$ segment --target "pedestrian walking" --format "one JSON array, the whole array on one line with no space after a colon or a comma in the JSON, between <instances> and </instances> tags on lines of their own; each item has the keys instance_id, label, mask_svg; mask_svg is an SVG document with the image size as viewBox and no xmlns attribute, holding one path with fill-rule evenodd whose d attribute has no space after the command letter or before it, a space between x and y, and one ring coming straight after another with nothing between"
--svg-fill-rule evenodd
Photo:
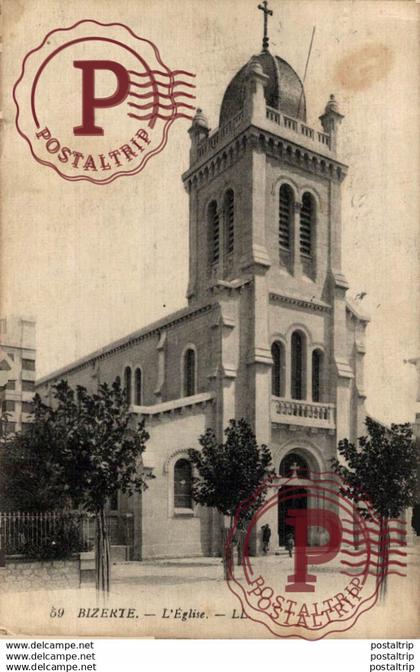
<instances>
[{"instance_id":1,"label":"pedestrian walking","mask_svg":"<svg viewBox=\"0 0 420 672\"><path fill-rule=\"evenodd\" d=\"M285 546L289 553L289 557L292 557L293 553L294 543L294 537L292 532L288 532L286 536L286 541Z\"/></svg>"},{"instance_id":2,"label":"pedestrian walking","mask_svg":"<svg viewBox=\"0 0 420 672\"><path fill-rule=\"evenodd\" d=\"M264 524L261 529L262 529L263 554L268 554L271 535L271 529L269 525L270 524Z\"/></svg>"}]
</instances>

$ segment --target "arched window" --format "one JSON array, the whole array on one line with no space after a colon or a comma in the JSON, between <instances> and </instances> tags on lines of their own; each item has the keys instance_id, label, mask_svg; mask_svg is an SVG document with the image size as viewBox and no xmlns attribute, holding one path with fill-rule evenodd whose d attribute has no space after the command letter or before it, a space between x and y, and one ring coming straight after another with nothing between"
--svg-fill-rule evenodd
<instances>
[{"instance_id":1,"label":"arched window","mask_svg":"<svg viewBox=\"0 0 420 672\"><path fill-rule=\"evenodd\" d=\"M307 256L312 256L312 246L315 221L315 204L312 195L305 191L302 198L302 203L300 213L300 254Z\"/></svg>"},{"instance_id":2,"label":"arched window","mask_svg":"<svg viewBox=\"0 0 420 672\"><path fill-rule=\"evenodd\" d=\"M234 249L234 193L230 188L226 193L224 199L224 209L223 207L224 218L225 246L226 254L231 254Z\"/></svg>"},{"instance_id":3,"label":"arched window","mask_svg":"<svg viewBox=\"0 0 420 672\"><path fill-rule=\"evenodd\" d=\"M137 368L135 372L135 388L134 392L135 404L137 405L141 405L142 403L142 372L140 368Z\"/></svg>"},{"instance_id":4,"label":"arched window","mask_svg":"<svg viewBox=\"0 0 420 672\"><path fill-rule=\"evenodd\" d=\"M292 398L297 400L304 399L306 390L305 389L305 337L301 332L297 331L292 333L291 348L291 382Z\"/></svg>"},{"instance_id":5,"label":"arched window","mask_svg":"<svg viewBox=\"0 0 420 672\"><path fill-rule=\"evenodd\" d=\"M284 347L282 343L277 341L272 344L271 351L273 361L272 374L272 396L283 397L285 393L285 358Z\"/></svg>"},{"instance_id":6,"label":"arched window","mask_svg":"<svg viewBox=\"0 0 420 672\"><path fill-rule=\"evenodd\" d=\"M128 404L131 404L132 398L132 374L131 367L127 366L124 371L124 389L126 396L126 400Z\"/></svg>"},{"instance_id":7,"label":"arched window","mask_svg":"<svg viewBox=\"0 0 420 672\"><path fill-rule=\"evenodd\" d=\"M281 476L288 478L294 477L301 478L309 478L309 468L308 464L304 458L300 454L292 452L285 456L281 462L279 471Z\"/></svg>"},{"instance_id":8,"label":"arched window","mask_svg":"<svg viewBox=\"0 0 420 672\"><path fill-rule=\"evenodd\" d=\"M191 464L187 459L183 458L177 461L174 466L174 509L192 509L192 469Z\"/></svg>"},{"instance_id":9,"label":"arched window","mask_svg":"<svg viewBox=\"0 0 420 672\"><path fill-rule=\"evenodd\" d=\"M312 400L316 402L320 402L322 395L322 375L323 353L318 349L313 351L312 356Z\"/></svg>"},{"instance_id":10,"label":"arched window","mask_svg":"<svg viewBox=\"0 0 420 672\"><path fill-rule=\"evenodd\" d=\"M284 184L280 187L279 198L279 247L283 250L290 250L291 242L291 233L292 225L291 227L293 207L293 193L291 189L288 185Z\"/></svg>"},{"instance_id":11,"label":"arched window","mask_svg":"<svg viewBox=\"0 0 420 672\"><path fill-rule=\"evenodd\" d=\"M188 348L185 353L184 356L183 384L184 388L184 396L193 396L196 392L196 385L195 381L196 377L196 369L195 352L193 348Z\"/></svg>"},{"instance_id":12,"label":"arched window","mask_svg":"<svg viewBox=\"0 0 420 672\"><path fill-rule=\"evenodd\" d=\"M208 211L209 246L209 259L211 264L219 262L220 252L220 227L218 210L216 201L213 201L209 204Z\"/></svg>"}]
</instances>

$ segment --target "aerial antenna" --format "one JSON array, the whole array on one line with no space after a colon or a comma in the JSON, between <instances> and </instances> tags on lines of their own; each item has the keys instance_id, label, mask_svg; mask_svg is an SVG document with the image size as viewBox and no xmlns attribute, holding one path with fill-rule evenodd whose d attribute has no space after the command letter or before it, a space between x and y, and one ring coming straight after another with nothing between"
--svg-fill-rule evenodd
<instances>
[{"instance_id":1,"label":"aerial antenna","mask_svg":"<svg viewBox=\"0 0 420 672\"><path fill-rule=\"evenodd\" d=\"M307 72L313 44L316 27L314 25L313 29L310 43L307 58L303 77L303 81L302 84L304 84L306 77ZM299 114L300 108L302 100L303 94L303 85L302 88L298 106L297 111L297 117Z\"/></svg>"}]
</instances>

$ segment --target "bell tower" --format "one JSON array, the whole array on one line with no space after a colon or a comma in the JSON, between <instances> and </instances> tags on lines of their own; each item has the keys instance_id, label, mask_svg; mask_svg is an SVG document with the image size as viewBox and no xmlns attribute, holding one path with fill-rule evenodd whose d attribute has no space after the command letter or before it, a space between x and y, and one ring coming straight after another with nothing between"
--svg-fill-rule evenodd
<instances>
[{"instance_id":1,"label":"bell tower","mask_svg":"<svg viewBox=\"0 0 420 672\"><path fill-rule=\"evenodd\" d=\"M270 269L268 276L272 289L306 294L310 299L329 300L335 277L340 277L341 252L340 186L347 169L337 158L337 138L342 117L335 98L331 96L320 119L322 126L317 130L306 125L306 103L303 84L291 66L268 50L268 37L264 34L264 49L240 69L228 86L223 98L218 128L211 130L204 112L198 108L189 132L191 140L190 167L183 177L190 199L190 247L188 299L190 303L201 300L217 281L237 281L249 273L255 264Z\"/></svg>"},{"instance_id":2,"label":"bell tower","mask_svg":"<svg viewBox=\"0 0 420 672\"><path fill-rule=\"evenodd\" d=\"M237 373L237 382L247 395L236 394L235 415L248 418L254 425L259 441L273 441L273 427L280 427L282 433L303 427L315 431L324 430L335 435L328 450L341 438L355 436L364 413L361 366L362 347L355 353L351 340L361 342L366 321L350 310L345 297L348 285L341 269L341 185L348 169L339 159L339 128L343 118L333 94L329 98L317 128L307 125L305 87L296 72L285 60L269 52L267 22L270 12L264 2L259 6L264 16L263 48L238 71L226 88L221 105L218 127L212 130L203 111L198 109L189 132L191 140L190 167L182 177L190 200L190 245L188 299L190 306L218 299L222 293L230 290L230 302L239 288L247 287L238 299L239 348L235 359L230 355L231 366ZM349 329L359 334L350 337Z\"/></svg>"}]
</instances>

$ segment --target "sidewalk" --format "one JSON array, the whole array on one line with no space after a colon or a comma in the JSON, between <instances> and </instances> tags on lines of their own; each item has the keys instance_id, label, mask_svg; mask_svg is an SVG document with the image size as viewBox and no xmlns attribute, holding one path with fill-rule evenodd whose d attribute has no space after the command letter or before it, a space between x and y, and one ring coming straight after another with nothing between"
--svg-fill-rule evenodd
<instances>
[{"instance_id":1,"label":"sidewalk","mask_svg":"<svg viewBox=\"0 0 420 672\"><path fill-rule=\"evenodd\" d=\"M207 581L224 581L223 565L221 557L194 557L192 558L155 559L116 563L112 566L113 585L175 585L185 583L201 583ZM290 558L288 552L284 549L279 551L278 555L273 553L266 556L251 557L250 561L255 570L262 571L266 568L269 572L274 570L276 566L285 571L293 572L294 558ZM396 548L406 553L406 561L409 566L420 566L420 545ZM332 574L339 573L342 569L341 563L332 561L323 565L308 565L318 572Z\"/></svg>"}]
</instances>

